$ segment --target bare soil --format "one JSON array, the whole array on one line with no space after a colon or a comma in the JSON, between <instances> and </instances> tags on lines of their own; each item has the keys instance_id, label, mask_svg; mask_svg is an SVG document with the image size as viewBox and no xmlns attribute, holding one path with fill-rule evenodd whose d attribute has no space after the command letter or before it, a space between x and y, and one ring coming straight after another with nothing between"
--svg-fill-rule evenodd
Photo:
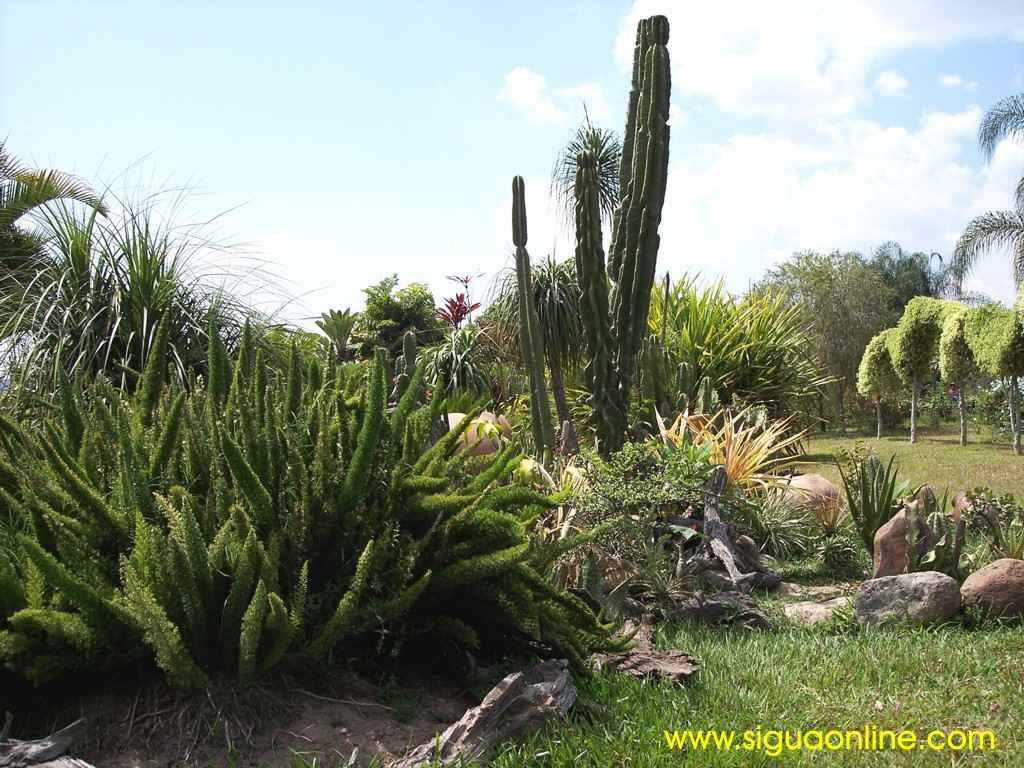
<instances>
[{"instance_id":1,"label":"bare soil","mask_svg":"<svg viewBox=\"0 0 1024 768\"><path fill-rule=\"evenodd\" d=\"M223 686L183 698L160 684L133 685L123 680L107 689L45 702L26 702L26 708L15 705L15 728L11 736L33 738L49 733L81 716L87 719L87 738L71 754L102 768L164 768L170 766L337 766L386 766L411 748L433 738L479 702L473 692L441 679L413 678L378 686L349 672L317 683L281 678L270 684L243 690L235 686Z\"/></svg>"}]
</instances>

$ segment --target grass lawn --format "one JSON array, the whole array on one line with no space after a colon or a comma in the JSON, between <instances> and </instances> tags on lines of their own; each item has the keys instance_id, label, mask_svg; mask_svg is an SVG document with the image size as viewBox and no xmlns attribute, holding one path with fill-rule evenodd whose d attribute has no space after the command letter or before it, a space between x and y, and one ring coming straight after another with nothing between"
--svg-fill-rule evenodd
<instances>
[{"instance_id":1,"label":"grass lawn","mask_svg":"<svg viewBox=\"0 0 1024 768\"><path fill-rule=\"evenodd\" d=\"M763 633L716 630L692 625L663 627L658 638L663 647L679 648L700 658L702 671L687 689L634 681L614 674L601 675L581 685L581 702L567 723L547 728L523 744L510 745L495 766L731 766L737 768L782 765L903 766L1024 766L1024 628L1021 624L970 628L958 623L924 630L903 628L860 629L847 617L815 628L795 627L782 617L778 602L770 599L763 604L778 619L778 629ZM959 448L955 425L937 429L922 428L918 445L911 446L905 434L877 440L866 434L813 436L802 470L819 472L839 483L834 452L862 440L886 458L897 453L903 476L915 484L927 482L953 491L983 485L1024 498L1024 457L1015 457L1008 445L974 438L967 448ZM745 730L862 730L866 727L913 730L922 741L934 730L990 729L996 737L995 750L952 751L783 751L775 757L766 750L668 749L664 730L735 729L739 746Z\"/></svg>"},{"instance_id":2,"label":"grass lawn","mask_svg":"<svg viewBox=\"0 0 1024 768\"><path fill-rule=\"evenodd\" d=\"M967 630L955 625L928 630L888 629L861 630L836 621L822 628L784 628L765 633L728 632L692 626L666 628L659 634L662 646L681 648L698 657L703 665L695 681L684 689L662 684L642 683L616 675L601 675L582 685L583 702L596 702L596 707L577 706L569 722L546 728L523 744L512 746L493 763L501 768L528 766L728 766L739 768L780 765L913 766L1024 766L1024 630L1019 625ZM914 730L922 740L933 730L992 729L996 739L995 750L957 753L928 751L790 751L773 758L762 751L668 750L663 730L699 729L862 730L866 727Z\"/></svg>"},{"instance_id":3,"label":"grass lawn","mask_svg":"<svg viewBox=\"0 0 1024 768\"><path fill-rule=\"evenodd\" d=\"M929 483L939 489L949 488L952 493L986 484L999 492L1014 494L1019 499L1024 499L1024 457L1015 456L1008 443L995 442L982 435L969 433L969 443L965 448L958 445L958 427L944 424L939 429L920 427L918 443L911 446L906 432L896 433L878 440L871 434L850 432L845 437L832 433L811 436L805 461L799 466L802 472L818 472L839 485L840 479L835 463L835 453L842 448L853 448L858 441L875 448L886 462L894 452L901 469L901 476L914 484Z\"/></svg>"}]
</instances>

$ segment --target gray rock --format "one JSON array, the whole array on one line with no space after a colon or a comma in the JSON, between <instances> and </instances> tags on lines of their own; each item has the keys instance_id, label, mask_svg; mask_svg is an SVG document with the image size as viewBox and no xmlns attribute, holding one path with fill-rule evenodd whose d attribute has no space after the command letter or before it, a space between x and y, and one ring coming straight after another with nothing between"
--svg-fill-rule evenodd
<instances>
[{"instance_id":1,"label":"gray rock","mask_svg":"<svg viewBox=\"0 0 1024 768\"><path fill-rule=\"evenodd\" d=\"M1024 560L1005 558L990 563L969 576L960 588L964 605L979 605L999 616L1024 616Z\"/></svg>"},{"instance_id":2,"label":"gray rock","mask_svg":"<svg viewBox=\"0 0 1024 768\"><path fill-rule=\"evenodd\" d=\"M925 624L949 619L959 610L961 602L959 586L953 578L935 571L929 571L883 577L866 581L861 584L855 602L855 614L859 623L872 625L890 623Z\"/></svg>"},{"instance_id":3,"label":"gray rock","mask_svg":"<svg viewBox=\"0 0 1024 768\"><path fill-rule=\"evenodd\" d=\"M853 601L850 596L839 596L823 602L807 601L788 604L784 606L784 612L787 617L800 624L810 626L830 620L837 610L851 605Z\"/></svg>"},{"instance_id":4,"label":"gray rock","mask_svg":"<svg viewBox=\"0 0 1024 768\"><path fill-rule=\"evenodd\" d=\"M844 594L844 587L840 585L805 585L789 582L781 582L773 592L774 596L784 599L789 598L800 600L829 600Z\"/></svg>"},{"instance_id":5,"label":"gray rock","mask_svg":"<svg viewBox=\"0 0 1024 768\"><path fill-rule=\"evenodd\" d=\"M716 625L737 625L749 630L771 630L772 625L769 619L758 607L756 602L748 595L735 591L723 591L707 596L699 592L692 597L677 602L672 612L672 619L695 621Z\"/></svg>"}]
</instances>

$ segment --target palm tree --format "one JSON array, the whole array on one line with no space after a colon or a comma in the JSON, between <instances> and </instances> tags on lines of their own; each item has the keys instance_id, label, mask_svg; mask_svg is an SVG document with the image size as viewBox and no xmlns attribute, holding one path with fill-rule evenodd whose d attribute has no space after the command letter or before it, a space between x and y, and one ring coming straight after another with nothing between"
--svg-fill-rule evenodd
<instances>
[{"instance_id":1,"label":"palm tree","mask_svg":"<svg viewBox=\"0 0 1024 768\"><path fill-rule=\"evenodd\" d=\"M598 196L602 219L610 222L614 210L619 201L619 169L622 153L621 139L614 131L602 129L593 125L585 112L585 120L559 154L552 172L551 192L567 221L572 224L575 214L575 187L579 154L590 151L596 160Z\"/></svg>"},{"instance_id":2,"label":"palm tree","mask_svg":"<svg viewBox=\"0 0 1024 768\"><path fill-rule=\"evenodd\" d=\"M7 153L5 143L0 140L0 278L23 272L34 257L38 254L41 244L40 236L19 229L15 226L17 221L27 214L49 202L60 199L74 200L92 207L101 213L105 212L101 199L89 186L74 177L56 170L31 170Z\"/></svg>"},{"instance_id":3,"label":"palm tree","mask_svg":"<svg viewBox=\"0 0 1024 768\"><path fill-rule=\"evenodd\" d=\"M564 374L578 366L582 356L581 342L580 295L574 259L559 262L550 256L533 266L532 273L534 302L543 336L545 351L559 423L563 426L563 442L571 453L576 451L576 434L565 391ZM510 269L499 283L491 312L501 335L511 340L517 337L519 325L518 286L515 271Z\"/></svg>"},{"instance_id":4,"label":"palm tree","mask_svg":"<svg viewBox=\"0 0 1024 768\"><path fill-rule=\"evenodd\" d=\"M982 214L970 222L958 241L953 255L952 268L958 284L969 273L980 257L994 248L1010 250L1015 283L1019 287L1024 285L1024 176L1017 184L1015 196L1015 209L989 212ZM987 160L991 158L998 143L1005 138L1024 139L1024 93L1004 98L986 112L979 129L979 145Z\"/></svg>"}]
</instances>

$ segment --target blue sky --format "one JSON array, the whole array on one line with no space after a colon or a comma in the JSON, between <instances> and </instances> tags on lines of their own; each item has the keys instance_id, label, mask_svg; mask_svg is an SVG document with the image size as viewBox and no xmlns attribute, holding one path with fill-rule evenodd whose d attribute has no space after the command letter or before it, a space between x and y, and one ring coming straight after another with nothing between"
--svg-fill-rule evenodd
<instances>
[{"instance_id":1,"label":"blue sky","mask_svg":"<svg viewBox=\"0 0 1024 768\"><path fill-rule=\"evenodd\" d=\"M511 177L526 177L532 254L570 256L570 240L547 201L547 180L555 155L581 118L584 100L596 123L621 130L633 27L640 16L666 11L671 19L674 87L670 178L659 266L672 272L697 271L739 290L795 249L869 249L891 238L908 248L948 253L964 224L979 211L1007 207L1024 168L1024 146L1006 143L986 165L975 150L976 130L983 108L1024 87L1024 2L817 3L571 2L357 4L348 2L260 3L63 2L0 0L0 129L13 153L34 165L60 167L119 190L192 185L187 215L202 219L229 210L217 223L218 238L245 243L301 302L287 310L292 317L361 303L361 288L391 273L430 284L438 298L454 289L444 275L483 272L489 277L509 264ZM1006 300L1012 295L1008 256L995 254L980 267L972 286Z\"/></svg>"}]
</instances>

